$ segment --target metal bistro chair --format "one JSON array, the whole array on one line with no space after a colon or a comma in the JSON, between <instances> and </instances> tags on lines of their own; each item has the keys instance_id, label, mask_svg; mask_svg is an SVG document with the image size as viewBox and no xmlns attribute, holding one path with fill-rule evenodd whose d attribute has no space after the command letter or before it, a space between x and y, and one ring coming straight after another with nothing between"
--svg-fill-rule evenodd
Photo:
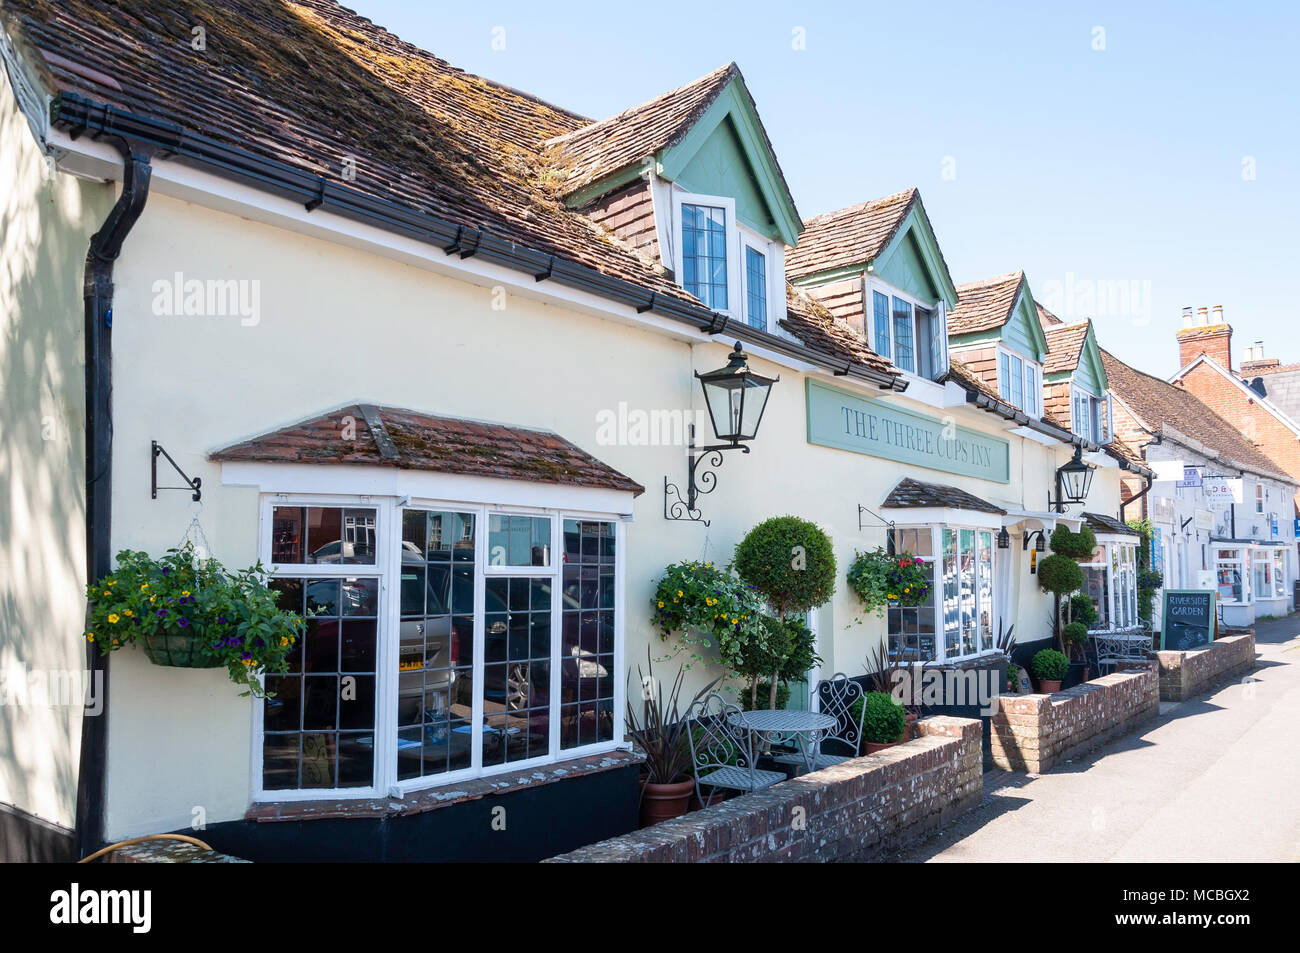
<instances>
[{"instance_id":1,"label":"metal bistro chair","mask_svg":"<svg viewBox=\"0 0 1300 953\"><path fill-rule=\"evenodd\" d=\"M689 740L697 796L702 806L707 807L718 789L725 788L751 793L785 780L785 773L756 769L752 734L745 726L730 720L742 713L739 706L729 703L719 694L711 693L692 704L687 714ZM710 788L708 799L703 795L702 787Z\"/></svg>"},{"instance_id":2,"label":"metal bistro chair","mask_svg":"<svg viewBox=\"0 0 1300 953\"><path fill-rule=\"evenodd\" d=\"M1097 658L1098 669L1104 673L1107 665L1114 667L1123 662L1145 661L1153 643L1153 633L1149 625L1134 629L1118 631L1101 630L1091 633Z\"/></svg>"},{"instance_id":3,"label":"metal bistro chair","mask_svg":"<svg viewBox=\"0 0 1300 953\"><path fill-rule=\"evenodd\" d=\"M862 684L843 673L836 673L832 678L821 682L817 687L821 713L836 719L838 727L809 743L815 746L811 758L806 758L802 753L796 752L777 756L773 759L778 763L794 765L814 771L850 760L860 754L865 705L859 705L855 719L853 712L853 705L866 694ZM825 741L832 741L848 750L847 754L822 753L821 746Z\"/></svg>"}]
</instances>

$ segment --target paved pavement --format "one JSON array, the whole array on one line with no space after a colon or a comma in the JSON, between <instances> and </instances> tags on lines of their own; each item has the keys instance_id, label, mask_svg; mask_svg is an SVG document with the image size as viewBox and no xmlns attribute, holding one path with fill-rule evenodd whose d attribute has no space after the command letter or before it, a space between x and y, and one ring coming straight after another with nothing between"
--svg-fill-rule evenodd
<instances>
[{"instance_id":1,"label":"paved pavement","mask_svg":"<svg viewBox=\"0 0 1300 953\"><path fill-rule=\"evenodd\" d=\"M1222 862L1300 861L1300 615L1257 623L1257 667L1253 684L1238 682L1182 703L1162 703L1159 716L1137 731L1038 777L992 770L984 776L985 804L896 859L919 862L1111 861Z\"/></svg>"}]
</instances>

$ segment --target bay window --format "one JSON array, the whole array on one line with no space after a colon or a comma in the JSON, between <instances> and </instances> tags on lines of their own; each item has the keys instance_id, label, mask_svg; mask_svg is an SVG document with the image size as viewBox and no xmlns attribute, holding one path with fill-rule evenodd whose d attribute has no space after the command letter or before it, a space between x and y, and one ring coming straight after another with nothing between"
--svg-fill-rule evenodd
<instances>
[{"instance_id":1,"label":"bay window","mask_svg":"<svg viewBox=\"0 0 1300 953\"><path fill-rule=\"evenodd\" d=\"M616 517L471 504L415 504L408 498L361 507L330 505L324 500L287 501L282 497L265 502L262 548L283 607L307 616L307 632L289 660L290 670L264 678L268 696L256 716L255 796L377 796L612 749L622 736L622 689L619 683L621 528Z\"/></svg>"},{"instance_id":2,"label":"bay window","mask_svg":"<svg viewBox=\"0 0 1300 953\"><path fill-rule=\"evenodd\" d=\"M901 370L932 381L946 370L944 316L939 306L923 302L876 282L871 290L871 320L869 324L869 344L875 352L890 360Z\"/></svg>"},{"instance_id":3,"label":"bay window","mask_svg":"<svg viewBox=\"0 0 1300 953\"><path fill-rule=\"evenodd\" d=\"M914 608L891 602L888 608L888 642L890 654L907 662L951 662L978 655L994 649L994 550L997 530L992 527L927 526L895 529L892 535L894 552L920 556L928 566L933 579L925 604Z\"/></svg>"},{"instance_id":4,"label":"bay window","mask_svg":"<svg viewBox=\"0 0 1300 953\"><path fill-rule=\"evenodd\" d=\"M1283 548L1262 548L1251 553L1254 570L1254 591L1256 599L1285 599L1288 594L1286 585L1287 569L1287 550Z\"/></svg>"},{"instance_id":5,"label":"bay window","mask_svg":"<svg viewBox=\"0 0 1300 953\"><path fill-rule=\"evenodd\" d=\"M1083 592L1092 602L1097 611L1098 619L1090 628L1094 631L1133 629L1141 625L1137 611L1137 546L1136 539L1098 534L1098 544L1086 562L1081 562L1085 580Z\"/></svg>"}]
</instances>

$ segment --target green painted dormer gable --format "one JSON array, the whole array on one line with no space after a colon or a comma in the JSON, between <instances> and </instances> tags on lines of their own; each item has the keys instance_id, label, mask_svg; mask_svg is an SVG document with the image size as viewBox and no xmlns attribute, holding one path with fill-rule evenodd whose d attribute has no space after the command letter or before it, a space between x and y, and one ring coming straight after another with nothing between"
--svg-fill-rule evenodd
<instances>
[{"instance_id":1,"label":"green painted dormer gable","mask_svg":"<svg viewBox=\"0 0 1300 953\"><path fill-rule=\"evenodd\" d=\"M664 178L692 192L735 198L738 217L742 223L772 240L794 245L802 228L799 215L742 77L738 71L679 141L659 153L657 171Z\"/></svg>"},{"instance_id":2,"label":"green painted dormer gable","mask_svg":"<svg viewBox=\"0 0 1300 953\"><path fill-rule=\"evenodd\" d=\"M580 128L545 143L551 167L548 174L564 183L558 191L568 206L576 209L650 172L695 193L733 198L740 222L771 240L794 245L802 229L801 220L739 68L733 63L694 82L613 117Z\"/></svg>"},{"instance_id":3,"label":"green painted dormer gable","mask_svg":"<svg viewBox=\"0 0 1300 953\"><path fill-rule=\"evenodd\" d=\"M1092 322L1088 321L1081 324L1053 326L1049 329L1051 352L1044 368L1044 379L1046 383L1069 382L1097 396L1103 396L1110 388Z\"/></svg>"},{"instance_id":4,"label":"green painted dormer gable","mask_svg":"<svg viewBox=\"0 0 1300 953\"><path fill-rule=\"evenodd\" d=\"M950 311L959 298L917 189L910 190L806 220L799 245L787 249L787 275L797 284L815 286L865 272L924 301L942 301Z\"/></svg>"},{"instance_id":5,"label":"green painted dormer gable","mask_svg":"<svg viewBox=\"0 0 1300 953\"><path fill-rule=\"evenodd\" d=\"M999 344L1040 364L1048 361L1049 345L1030 288L1022 270L958 286L959 304L949 315L950 347L967 348Z\"/></svg>"}]
</instances>

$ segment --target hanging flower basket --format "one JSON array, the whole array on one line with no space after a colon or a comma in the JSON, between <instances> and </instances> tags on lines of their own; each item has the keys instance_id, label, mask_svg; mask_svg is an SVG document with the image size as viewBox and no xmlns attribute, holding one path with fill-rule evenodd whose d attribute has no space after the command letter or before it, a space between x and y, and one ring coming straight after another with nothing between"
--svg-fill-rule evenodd
<instances>
[{"instance_id":1,"label":"hanging flower basket","mask_svg":"<svg viewBox=\"0 0 1300 953\"><path fill-rule=\"evenodd\" d=\"M202 558L189 543L156 559L144 553L126 550L119 553L117 570L87 588L88 605L86 638L106 654L136 643L155 665L196 669L226 667L231 680L247 689L241 694L264 695L259 675L287 671L287 657L306 629L303 616L279 608L277 593L267 585L267 574L259 564L239 572L229 572L216 559Z\"/></svg>"},{"instance_id":2,"label":"hanging flower basket","mask_svg":"<svg viewBox=\"0 0 1300 953\"><path fill-rule=\"evenodd\" d=\"M222 658L206 653L203 641L193 626L163 630L143 635L139 641L148 659L155 665L186 668L215 668L224 665Z\"/></svg>"},{"instance_id":3,"label":"hanging flower basket","mask_svg":"<svg viewBox=\"0 0 1300 953\"><path fill-rule=\"evenodd\" d=\"M873 551L857 553L846 575L849 585L863 603L866 613L881 612L891 603L907 607L915 607L925 604L930 592L933 567L922 559L909 553L893 554L879 548Z\"/></svg>"}]
</instances>

